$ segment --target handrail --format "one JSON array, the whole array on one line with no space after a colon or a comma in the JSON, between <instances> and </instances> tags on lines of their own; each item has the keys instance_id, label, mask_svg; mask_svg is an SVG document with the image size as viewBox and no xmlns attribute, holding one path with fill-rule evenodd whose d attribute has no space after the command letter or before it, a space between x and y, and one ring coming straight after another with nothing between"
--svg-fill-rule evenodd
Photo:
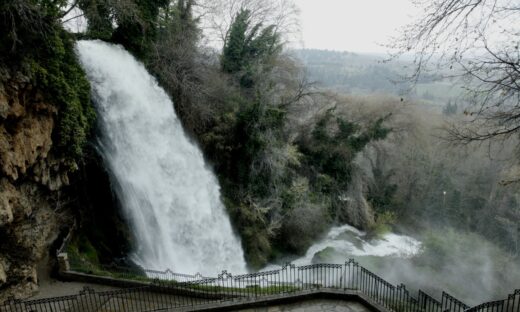
<instances>
[{"instance_id":1,"label":"handrail","mask_svg":"<svg viewBox=\"0 0 520 312\"><path fill-rule=\"evenodd\" d=\"M64 238L60 246L56 251L56 256L59 257L59 254L65 252L68 245L77 226L76 220L74 220L74 221L66 236Z\"/></svg>"},{"instance_id":2,"label":"handrail","mask_svg":"<svg viewBox=\"0 0 520 312\"><path fill-rule=\"evenodd\" d=\"M179 307L195 306L203 304L255 299L275 295L279 296L292 295L309 291L328 290L345 293L355 293L365 296L388 311L401 312L520 312L520 290L517 290L506 299L482 304L471 308L444 291L440 301L419 290L417 297L412 296L403 284L395 286L360 265L351 258L343 264L315 264L300 266L286 264L280 269L237 275L224 271L213 278L205 277L200 274L194 275L175 273L170 270L161 271L136 268L123 268L112 265L112 270L119 270L115 277L125 270L130 275L137 274L141 281L147 281L140 287L128 284L130 288L113 291L98 292L88 289L76 295L28 301L23 301L11 299L0 305L0 312L40 310L45 311L75 311L76 307L83 306L90 307L77 310L86 311L94 311L106 304L111 303L110 309L124 311L129 304L139 305L132 311L140 311L140 306L149 310L169 309Z\"/></svg>"}]
</instances>

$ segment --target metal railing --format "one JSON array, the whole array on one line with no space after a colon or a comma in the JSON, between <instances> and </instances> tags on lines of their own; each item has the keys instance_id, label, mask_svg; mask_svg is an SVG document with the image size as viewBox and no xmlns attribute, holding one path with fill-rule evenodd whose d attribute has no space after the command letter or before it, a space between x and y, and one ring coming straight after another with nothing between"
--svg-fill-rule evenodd
<instances>
[{"instance_id":1,"label":"metal railing","mask_svg":"<svg viewBox=\"0 0 520 312\"><path fill-rule=\"evenodd\" d=\"M517 289L514 293L510 294L507 299L496 301L489 302L481 304L467 310L467 312L515 312L520 311L520 289Z\"/></svg>"},{"instance_id":2,"label":"metal railing","mask_svg":"<svg viewBox=\"0 0 520 312\"><path fill-rule=\"evenodd\" d=\"M98 265L94 268L84 265L80 260L72 258L73 259L69 259L70 269L73 272L77 272L115 278L145 281L161 280L183 282L195 281L210 278L198 273L192 275L174 272L169 269L162 271L142 268L137 266L129 267L122 266L114 263L106 265Z\"/></svg>"},{"instance_id":3,"label":"metal railing","mask_svg":"<svg viewBox=\"0 0 520 312\"><path fill-rule=\"evenodd\" d=\"M122 276L131 279L137 278L148 283L144 286L105 292L96 292L88 288L76 295L29 301L9 300L0 306L0 312L37 311L157 311L185 307L195 307L202 304L251 300L268 296L282 297L286 294L296 294L319 290L362 296L390 311L405 312L520 312L520 289L505 300L487 303L471 308L444 292L440 301L419 290L418 297L412 296L403 284L395 286L361 266L353 260L349 260L343 264L319 264L300 266L288 264L279 269L248 274L234 275L225 271L213 278L204 277L199 274L195 275L178 274L170 271L158 271L133 268L111 268L117 271L113 276Z\"/></svg>"}]
</instances>

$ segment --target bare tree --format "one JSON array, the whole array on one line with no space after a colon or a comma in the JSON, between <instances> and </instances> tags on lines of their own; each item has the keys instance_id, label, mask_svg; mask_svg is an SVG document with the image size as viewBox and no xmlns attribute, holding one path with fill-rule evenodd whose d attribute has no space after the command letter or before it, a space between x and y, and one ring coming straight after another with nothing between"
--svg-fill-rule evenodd
<instances>
[{"instance_id":1,"label":"bare tree","mask_svg":"<svg viewBox=\"0 0 520 312\"><path fill-rule=\"evenodd\" d=\"M520 1L502 0L436 0L432 1L416 0L416 4L422 7L425 13L415 22L404 29L403 36L390 45L396 55L402 55L410 52L414 53L414 70L409 78L416 81L424 74L432 70L439 72L445 77L455 77L461 79L467 91L468 101L471 105L465 111L466 117L462 124L451 125L448 130L451 139L464 143L512 138L520 135L520 61L518 20L520 16Z\"/></svg>"}]
</instances>

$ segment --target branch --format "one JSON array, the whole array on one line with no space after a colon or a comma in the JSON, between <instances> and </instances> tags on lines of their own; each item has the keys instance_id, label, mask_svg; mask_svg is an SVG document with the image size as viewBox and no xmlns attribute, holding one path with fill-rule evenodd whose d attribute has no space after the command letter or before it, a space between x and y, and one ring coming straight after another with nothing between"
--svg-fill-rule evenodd
<instances>
[{"instance_id":1,"label":"branch","mask_svg":"<svg viewBox=\"0 0 520 312\"><path fill-rule=\"evenodd\" d=\"M60 19L64 17L68 14L78 5L79 1L80 0L75 0L75 1L70 7L70 8L61 14L59 16Z\"/></svg>"}]
</instances>

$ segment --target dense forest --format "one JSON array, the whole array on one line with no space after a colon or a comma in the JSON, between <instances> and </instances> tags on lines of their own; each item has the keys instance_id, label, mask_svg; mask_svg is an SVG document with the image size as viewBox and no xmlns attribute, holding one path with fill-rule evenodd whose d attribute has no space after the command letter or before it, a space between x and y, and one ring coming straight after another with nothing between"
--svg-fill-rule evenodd
<instances>
[{"instance_id":1,"label":"dense forest","mask_svg":"<svg viewBox=\"0 0 520 312\"><path fill-rule=\"evenodd\" d=\"M446 80L439 82L437 75L429 73L413 81L393 83L402 76L415 72L400 69L407 60L387 65L376 62L379 57L343 52L292 49L288 44L294 13L289 5L268 1L243 1L234 6L191 0L79 0L69 3L64 0L7 0L0 3L0 145L1 173L0 238L22 236L27 243L22 247L14 240L0 246L0 291L29 294L36 284L35 267L70 227L78 227L70 251L93 266L124 259L132 248L132 238L95 148L96 117L91 104L90 85L73 49L76 39L101 40L121 45L143 63L169 95L186 132L199 146L221 185L222 198L243 247L248 265L253 270L300 256L334 225L350 224L367 232L367 239L377 239L389 231L416 236L423 241L422 253L412 259L364 260L397 280L436 290L447 288L464 298L470 298L475 288L462 289L469 279L476 278L486 293L501 297L517 285L520 256L520 201L517 133L499 141L477 140L476 144L459 139L469 117L473 98L464 97L461 87L447 97ZM14 149L16 140L26 142L26 130L38 124L45 142ZM83 32L69 32L63 23L77 12L88 23ZM30 241L39 232L27 234L27 227L37 228L42 224L52 224L36 249ZM221 33L221 40L208 46L209 33ZM40 220L36 211L43 201L48 212ZM21 114L12 98L25 99ZM332 253L325 260L335 261L345 256ZM487 275L478 277L485 266Z\"/></svg>"}]
</instances>

